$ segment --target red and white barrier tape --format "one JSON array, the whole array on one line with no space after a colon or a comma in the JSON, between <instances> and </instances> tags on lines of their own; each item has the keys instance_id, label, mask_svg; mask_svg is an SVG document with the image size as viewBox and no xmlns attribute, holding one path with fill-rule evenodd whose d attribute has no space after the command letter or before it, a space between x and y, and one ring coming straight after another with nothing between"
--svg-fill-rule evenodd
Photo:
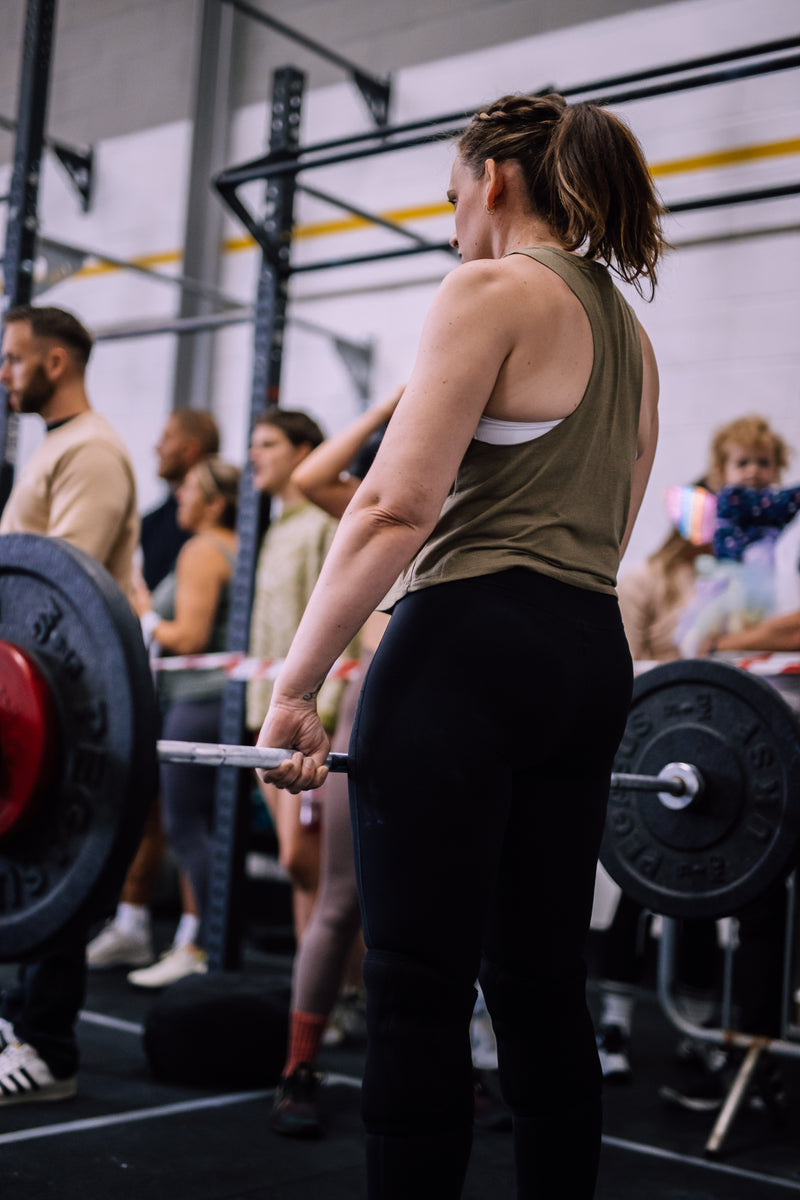
<instances>
[{"instance_id":1,"label":"red and white barrier tape","mask_svg":"<svg viewBox=\"0 0 800 1200\"><path fill-rule=\"evenodd\" d=\"M735 665L751 673L763 676L800 675L800 660L795 653L784 652L765 653L761 654L753 653L746 656L737 657L732 660Z\"/></svg>"},{"instance_id":2,"label":"red and white barrier tape","mask_svg":"<svg viewBox=\"0 0 800 1200\"><path fill-rule=\"evenodd\" d=\"M765 652L746 655L727 654L723 656L710 656L718 661L724 661L756 675L764 677L773 677L791 675L800 675L800 659L796 654L787 652ZM657 666L662 665L659 661L638 661L634 663L634 675L639 675Z\"/></svg>"},{"instance_id":3,"label":"red and white barrier tape","mask_svg":"<svg viewBox=\"0 0 800 1200\"><path fill-rule=\"evenodd\" d=\"M267 659L253 658L242 653L220 652L210 654L160 657L150 660L153 671L173 671L222 669L230 679L245 680L256 678L275 680L285 659ZM717 660L731 663L751 673L764 677L771 677L787 675L800 675L800 656L786 652L765 652L760 654L719 656ZM339 679L349 679L357 673L359 666L359 659L338 659L332 669L328 678ZM642 660L634 662L634 673L638 675L662 664L656 660Z\"/></svg>"},{"instance_id":4,"label":"red and white barrier tape","mask_svg":"<svg viewBox=\"0 0 800 1200\"><path fill-rule=\"evenodd\" d=\"M238 680L262 679L275 680L285 659L263 659L250 657L242 653L221 652L210 654L162 657L151 659L151 668L155 671L176 671L222 669L229 679ZM328 675L328 679L349 679L357 673L360 664L358 659L338 659Z\"/></svg>"}]
</instances>

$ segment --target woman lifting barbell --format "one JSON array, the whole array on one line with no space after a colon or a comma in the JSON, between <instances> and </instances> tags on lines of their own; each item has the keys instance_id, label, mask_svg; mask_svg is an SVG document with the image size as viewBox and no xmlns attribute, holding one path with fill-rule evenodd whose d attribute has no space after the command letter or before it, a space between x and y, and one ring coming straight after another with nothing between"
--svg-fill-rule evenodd
<instances>
[{"instance_id":1,"label":"woman lifting barbell","mask_svg":"<svg viewBox=\"0 0 800 1200\"><path fill-rule=\"evenodd\" d=\"M654 284L663 248L659 204L639 146L625 125L601 108L552 96L503 98L475 116L460 137L448 195L455 210L454 244L464 264L445 279L427 317L417 362L372 468L347 510L273 695L259 743L294 747L298 753L265 778L295 792L321 784L328 742L315 711L315 696L332 662L382 598L393 616L365 681L351 745L354 836L365 939L369 1042L363 1091L369 1196L406 1197L422 1180L442 1200L460 1195L470 1150L472 1097L468 1028L478 970L496 1029L504 1094L513 1111L519 1195L593 1195L600 1141L600 1077L592 1027L585 1002L583 954L611 767L631 697L631 665L614 591L617 569L649 476L657 435L657 371L652 347L605 267L629 282ZM490 750L490 770L476 771L462 750L465 740ZM413 787L398 764L414 757Z\"/></svg>"}]
</instances>

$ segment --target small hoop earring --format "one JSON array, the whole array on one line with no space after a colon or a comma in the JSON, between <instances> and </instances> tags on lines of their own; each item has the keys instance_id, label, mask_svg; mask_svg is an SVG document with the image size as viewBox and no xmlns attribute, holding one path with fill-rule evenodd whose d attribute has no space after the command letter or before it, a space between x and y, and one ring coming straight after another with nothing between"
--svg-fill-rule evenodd
<instances>
[{"instance_id":1,"label":"small hoop earring","mask_svg":"<svg viewBox=\"0 0 800 1200\"><path fill-rule=\"evenodd\" d=\"M489 208L488 204L485 204L484 207L485 212L489 215L494 215L495 209L494 207Z\"/></svg>"}]
</instances>

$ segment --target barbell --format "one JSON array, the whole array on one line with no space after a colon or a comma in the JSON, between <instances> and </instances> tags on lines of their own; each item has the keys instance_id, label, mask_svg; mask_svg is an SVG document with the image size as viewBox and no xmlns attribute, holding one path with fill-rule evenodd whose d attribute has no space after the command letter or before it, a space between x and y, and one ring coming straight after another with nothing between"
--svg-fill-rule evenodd
<instances>
[{"instance_id":1,"label":"barbell","mask_svg":"<svg viewBox=\"0 0 800 1200\"><path fill-rule=\"evenodd\" d=\"M83 929L115 903L157 785L158 761L270 769L292 753L284 749L158 741L155 691L139 625L125 597L95 560L61 540L21 534L0 537L0 961L14 961L39 954L72 929ZM614 765L601 862L623 889L652 911L679 917L732 915L794 867L800 845L800 738L793 712L768 684L726 663L692 660L658 666L637 679L630 714ZM329 755L329 770L348 771L347 755Z\"/></svg>"}]
</instances>

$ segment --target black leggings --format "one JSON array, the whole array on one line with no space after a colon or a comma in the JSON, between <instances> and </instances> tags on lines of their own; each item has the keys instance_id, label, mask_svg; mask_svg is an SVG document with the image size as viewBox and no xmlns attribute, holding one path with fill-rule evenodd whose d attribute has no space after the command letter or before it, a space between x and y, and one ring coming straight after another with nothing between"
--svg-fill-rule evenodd
<instances>
[{"instance_id":1,"label":"black leggings","mask_svg":"<svg viewBox=\"0 0 800 1200\"><path fill-rule=\"evenodd\" d=\"M369 1042L363 1090L370 1200L408 1197L426 1178L438 1200L460 1196L471 1142L472 1092L469 1023L479 976L495 1026L503 1093L513 1112L519 1197L568 1195L575 1200L593 1195L600 1141L600 1073L585 993L584 952L612 762L626 719L632 684L631 663L615 597L572 587L517 567L496 575L434 586L409 596L397 606L364 684L352 740L351 798L357 875L365 939Z\"/></svg>"},{"instance_id":2,"label":"black leggings","mask_svg":"<svg viewBox=\"0 0 800 1200\"><path fill-rule=\"evenodd\" d=\"M189 878L200 919L200 930L196 938L197 945L205 946L205 922L212 856L215 794L217 774L215 770L199 770L192 763L161 763L160 772L162 815L166 834L183 874ZM168 740L196 742L215 742L219 739L221 699L217 697L205 700L177 701L166 710L163 721L163 737Z\"/></svg>"}]
</instances>

